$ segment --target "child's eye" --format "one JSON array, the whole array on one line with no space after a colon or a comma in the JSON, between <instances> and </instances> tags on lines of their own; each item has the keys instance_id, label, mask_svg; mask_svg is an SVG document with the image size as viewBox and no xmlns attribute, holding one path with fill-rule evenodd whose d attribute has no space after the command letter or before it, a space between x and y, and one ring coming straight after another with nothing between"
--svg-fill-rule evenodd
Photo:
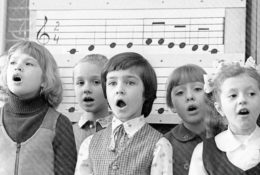
<instances>
[{"instance_id":1,"label":"child's eye","mask_svg":"<svg viewBox=\"0 0 260 175\"><path fill-rule=\"evenodd\" d=\"M15 63L15 61L10 61L9 63L10 65L14 65Z\"/></svg>"},{"instance_id":2,"label":"child's eye","mask_svg":"<svg viewBox=\"0 0 260 175\"><path fill-rule=\"evenodd\" d=\"M93 83L96 87L97 86L101 84L101 81L99 80L94 80Z\"/></svg>"},{"instance_id":3,"label":"child's eye","mask_svg":"<svg viewBox=\"0 0 260 175\"><path fill-rule=\"evenodd\" d=\"M133 81L128 81L127 84L131 86L135 85L136 83Z\"/></svg>"},{"instance_id":4,"label":"child's eye","mask_svg":"<svg viewBox=\"0 0 260 175\"><path fill-rule=\"evenodd\" d=\"M27 62L26 65L29 66L33 66L33 64L29 62Z\"/></svg>"},{"instance_id":5,"label":"child's eye","mask_svg":"<svg viewBox=\"0 0 260 175\"><path fill-rule=\"evenodd\" d=\"M176 96L180 96L183 95L183 91L179 91L175 93Z\"/></svg>"},{"instance_id":6,"label":"child's eye","mask_svg":"<svg viewBox=\"0 0 260 175\"><path fill-rule=\"evenodd\" d=\"M232 98L234 98L238 96L236 94L232 94L227 97Z\"/></svg>"},{"instance_id":7,"label":"child's eye","mask_svg":"<svg viewBox=\"0 0 260 175\"><path fill-rule=\"evenodd\" d=\"M253 96L257 93L253 92L250 92L249 95L251 96Z\"/></svg>"},{"instance_id":8,"label":"child's eye","mask_svg":"<svg viewBox=\"0 0 260 175\"><path fill-rule=\"evenodd\" d=\"M201 87L197 87L193 89L197 92L199 92L203 90Z\"/></svg>"},{"instance_id":9,"label":"child's eye","mask_svg":"<svg viewBox=\"0 0 260 175\"><path fill-rule=\"evenodd\" d=\"M107 83L107 85L114 86L117 84L115 81L111 81Z\"/></svg>"},{"instance_id":10,"label":"child's eye","mask_svg":"<svg viewBox=\"0 0 260 175\"><path fill-rule=\"evenodd\" d=\"M84 81L79 80L81 81L76 81L76 85L80 86L84 85Z\"/></svg>"}]
</instances>

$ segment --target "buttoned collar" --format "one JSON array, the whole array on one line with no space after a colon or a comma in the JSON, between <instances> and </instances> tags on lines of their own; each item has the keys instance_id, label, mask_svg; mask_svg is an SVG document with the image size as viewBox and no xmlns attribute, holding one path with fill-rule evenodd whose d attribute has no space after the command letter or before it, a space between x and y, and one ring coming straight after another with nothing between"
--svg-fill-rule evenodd
<instances>
[{"instance_id":1,"label":"buttoned collar","mask_svg":"<svg viewBox=\"0 0 260 175\"><path fill-rule=\"evenodd\" d=\"M112 122L112 133L113 135L115 131L119 126L119 125L123 124L123 126L127 135L129 138L133 137L134 134L143 127L145 123L146 123L143 114L142 116L129 120L125 122L120 121L120 120L115 117L113 117Z\"/></svg>"},{"instance_id":2,"label":"buttoned collar","mask_svg":"<svg viewBox=\"0 0 260 175\"><path fill-rule=\"evenodd\" d=\"M253 148L254 149L260 149L260 130L259 126L256 126L255 130L242 142L235 136L229 128L216 136L215 139L217 146L220 150L225 152L229 152L233 151L241 146L249 146Z\"/></svg>"},{"instance_id":3,"label":"buttoned collar","mask_svg":"<svg viewBox=\"0 0 260 175\"><path fill-rule=\"evenodd\" d=\"M112 119L112 115L110 113L109 115L103 118L100 118L95 121L94 124L97 122L99 122L99 123L103 128L106 127L111 123ZM81 116L79 121L78 122L79 127L82 128L83 128L83 127L86 123L90 121L90 122L94 122L91 120L90 119L88 115L85 114L87 113L83 113Z\"/></svg>"},{"instance_id":4,"label":"buttoned collar","mask_svg":"<svg viewBox=\"0 0 260 175\"><path fill-rule=\"evenodd\" d=\"M196 137L204 138L205 133L202 134L202 136L200 136L194 133L185 127L183 123L178 125L173 129L174 133L173 131L173 136L178 140L184 142L190 141L191 140L195 138Z\"/></svg>"}]
</instances>

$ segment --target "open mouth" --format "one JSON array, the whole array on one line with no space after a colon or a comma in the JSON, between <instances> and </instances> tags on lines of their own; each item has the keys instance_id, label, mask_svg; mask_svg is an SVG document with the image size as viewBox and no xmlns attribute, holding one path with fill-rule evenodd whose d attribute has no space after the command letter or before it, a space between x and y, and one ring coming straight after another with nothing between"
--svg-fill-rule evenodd
<instances>
[{"instance_id":1,"label":"open mouth","mask_svg":"<svg viewBox=\"0 0 260 175\"><path fill-rule=\"evenodd\" d=\"M187 111L191 112L197 110L198 108L198 107L194 105L190 105L189 107L188 105Z\"/></svg>"},{"instance_id":2,"label":"open mouth","mask_svg":"<svg viewBox=\"0 0 260 175\"><path fill-rule=\"evenodd\" d=\"M21 76L17 74L13 75L13 81L18 82L22 81L21 80Z\"/></svg>"},{"instance_id":3,"label":"open mouth","mask_svg":"<svg viewBox=\"0 0 260 175\"><path fill-rule=\"evenodd\" d=\"M249 110L245 108L241 109L240 109L238 113L240 115L248 115L249 114Z\"/></svg>"},{"instance_id":4,"label":"open mouth","mask_svg":"<svg viewBox=\"0 0 260 175\"><path fill-rule=\"evenodd\" d=\"M82 100L85 102L93 102L94 100L94 99L90 97L86 97Z\"/></svg>"},{"instance_id":5,"label":"open mouth","mask_svg":"<svg viewBox=\"0 0 260 175\"><path fill-rule=\"evenodd\" d=\"M126 106L126 104L123 100L119 100L116 102L116 106L119 106L117 107L122 108Z\"/></svg>"}]
</instances>

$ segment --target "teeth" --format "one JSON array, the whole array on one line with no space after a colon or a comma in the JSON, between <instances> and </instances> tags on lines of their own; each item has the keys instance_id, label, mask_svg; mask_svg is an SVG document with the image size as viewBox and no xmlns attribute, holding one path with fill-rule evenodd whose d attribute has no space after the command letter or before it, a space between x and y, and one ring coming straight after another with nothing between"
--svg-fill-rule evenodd
<instances>
[{"instance_id":1,"label":"teeth","mask_svg":"<svg viewBox=\"0 0 260 175\"><path fill-rule=\"evenodd\" d=\"M239 114L248 114L250 112L246 109L241 109L239 112Z\"/></svg>"},{"instance_id":2,"label":"teeth","mask_svg":"<svg viewBox=\"0 0 260 175\"><path fill-rule=\"evenodd\" d=\"M188 111L192 111L197 109L197 107L195 106L189 106L188 109Z\"/></svg>"},{"instance_id":3,"label":"teeth","mask_svg":"<svg viewBox=\"0 0 260 175\"><path fill-rule=\"evenodd\" d=\"M83 99L83 101L88 102L94 101L95 100L89 97L87 97Z\"/></svg>"}]
</instances>

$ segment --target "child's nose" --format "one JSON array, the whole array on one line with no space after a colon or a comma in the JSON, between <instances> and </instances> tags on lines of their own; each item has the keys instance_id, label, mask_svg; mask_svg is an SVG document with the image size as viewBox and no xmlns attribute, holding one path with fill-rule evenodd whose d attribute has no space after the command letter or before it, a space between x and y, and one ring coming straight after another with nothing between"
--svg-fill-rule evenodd
<instances>
[{"instance_id":1,"label":"child's nose","mask_svg":"<svg viewBox=\"0 0 260 175\"><path fill-rule=\"evenodd\" d=\"M186 97L186 101L189 102L187 101L191 101L195 100L194 97L194 96L191 90L187 90Z\"/></svg>"},{"instance_id":2,"label":"child's nose","mask_svg":"<svg viewBox=\"0 0 260 175\"><path fill-rule=\"evenodd\" d=\"M85 83L84 88L84 93L88 94L92 93L92 88L90 84L91 83Z\"/></svg>"},{"instance_id":3,"label":"child's nose","mask_svg":"<svg viewBox=\"0 0 260 175\"><path fill-rule=\"evenodd\" d=\"M116 94L125 94L125 90L123 84L121 83L119 83L116 91Z\"/></svg>"},{"instance_id":4,"label":"child's nose","mask_svg":"<svg viewBox=\"0 0 260 175\"><path fill-rule=\"evenodd\" d=\"M239 94L238 102L240 105L244 105L247 104L247 101L245 96L241 94L240 96Z\"/></svg>"},{"instance_id":5,"label":"child's nose","mask_svg":"<svg viewBox=\"0 0 260 175\"><path fill-rule=\"evenodd\" d=\"M23 67L21 65L17 65L15 68L16 71L21 71L22 72L23 71Z\"/></svg>"}]
</instances>

